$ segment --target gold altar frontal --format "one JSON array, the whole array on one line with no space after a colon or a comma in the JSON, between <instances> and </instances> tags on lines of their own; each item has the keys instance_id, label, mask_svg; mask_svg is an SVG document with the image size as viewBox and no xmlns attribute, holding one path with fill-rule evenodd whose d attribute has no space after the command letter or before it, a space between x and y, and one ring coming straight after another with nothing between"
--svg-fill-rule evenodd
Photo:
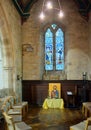
<instances>
[{"instance_id":1,"label":"gold altar frontal","mask_svg":"<svg viewBox=\"0 0 91 130\"><path fill-rule=\"evenodd\" d=\"M58 99L53 98L51 99L46 98L44 101L43 106L44 109L52 108L56 108L63 109L64 107L64 102L62 98Z\"/></svg>"}]
</instances>

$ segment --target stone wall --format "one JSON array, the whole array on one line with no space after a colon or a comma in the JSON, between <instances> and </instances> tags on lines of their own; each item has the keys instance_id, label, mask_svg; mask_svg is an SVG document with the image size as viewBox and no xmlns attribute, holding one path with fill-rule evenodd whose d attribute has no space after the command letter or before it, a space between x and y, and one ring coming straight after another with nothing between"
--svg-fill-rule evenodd
<instances>
[{"instance_id":1,"label":"stone wall","mask_svg":"<svg viewBox=\"0 0 91 130\"><path fill-rule=\"evenodd\" d=\"M3 67L4 73L3 71L4 77L4 88L9 88L10 92L9 91L9 95L15 91L16 94L17 92L17 95L21 96L21 80L17 80L17 75L21 75L22 73L22 62L21 53L22 55L21 48L22 48L21 43L21 18L13 4L12 0L0 0L0 31L1 33L0 37L2 42L3 56Z\"/></svg>"},{"instance_id":2,"label":"stone wall","mask_svg":"<svg viewBox=\"0 0 91 130\"><path fill-rule=\"evenodd\" d=\"M56 12L54 11L50 13L46 12L47 16L45 20L41 21L39 18L39 13L40 13L43 2L44 1L40 0L39 1L35 3L30 12L30 16L27 20L26 23L25 21L21 27L21 18L19 14L15 8L13 2L12 4L12 0L0 0L0 17L1 15L0 22L0 39L2 44L3 54L4 86L4 87L6 91L9 86L9 93L7 90L6 94L10 94L14 92L14 90L16 94L20 96L22 95L21 84L21 77L18 81L16 76L22 77L22 70L23 72L23 79L26 80L38 80L45 79L52 80L77 79L82 79L82 73L86 71L88 75L88 79L91 79L91 69L90 71L91 65L91 40L90 36L91 32L91 13L90 16L89 22L88 22L83 19L79 13L75 3L71 0L70 1L66 0L62 1L62 8L64 12L64 17L60 19L57 16L57 10ZM47 24L51 24L49 23L57 23L61 25L65 33L65 70L62 72L56 72L54 71L46 74L44 70L44 51L43 34L43 30ZM23 52L23 63L22 60L22 44L26 44L29 43L33 48L34 49L30 52ZM55 4L54 4L56 7L57 2L55 1L54 0Z\"/></svg>"},{"instance_id":3,"label":"stone wall","mask_svg":"<svg viewBox=\"0 0 91 130\"><path fill-rule=\"evenodd\" d=\"M89 37L88 32L89 34L88 27L89 29L88 22L83 19L79 13L75 3L74 4L73 0L67 1L69 0L65 0L61 2L62 8L64 12L64 17L60 19L57 16L57 11L52 13L52 11L49 13L47 10L46 13L47 15L44 21L40 21L39 16L39 14L41 10L43 2L44 1L40 0L39 1L35 3L30 12L30 16L28 20L23 24L22 29L22 40L23 38L22 44L30 43L34 49L32 50L34 51L30 52L24 53L23 58L23 79L26 80L37 80L42 79L44 72L44 54L43 49L44 51L43 36L43 28L47 25L45 24L55 23L59 23L62 27L64 29L65 35L65 68L64 72L67 79L82 79L82 73L84 72L88 72L89 56L89 52L88 54L89 48ZM60 75L62 75L61 71L56 74ZM53 72L52 74L53 75L57 73ZM57 2L54 4L56 7Z\"/></svg>"},{"instance_id":4,"label":"stone wall","mask_svg":"<svg viewBox=\"0 0 91 130\"><path fill-rule=\"evenodd\" d=\"M91 79L91 12L90 10L89 17L89 58L88 71L88 75L90 81Z\"/></svg>"}]
</instances>

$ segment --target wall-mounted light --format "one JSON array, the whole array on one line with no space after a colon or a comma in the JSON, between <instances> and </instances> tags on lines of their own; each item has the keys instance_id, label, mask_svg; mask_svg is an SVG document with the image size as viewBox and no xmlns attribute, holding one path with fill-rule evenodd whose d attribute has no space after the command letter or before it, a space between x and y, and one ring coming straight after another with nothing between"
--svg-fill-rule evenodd
<instances>
[{"instance_id":1,"label":"wall-mounted light","mask_svg":"<svg viewBox=\"0 0 91 130\"><path fill-rule=\"evenodd\" d=\"M28 44L23 44L22 46L23 56L25 53L32 52L33 52L33 48L31 44L27 43Z\"/></svg>"},{"instance_id":2,"label":"wall-mounted light","mask_svg":"<svg viewBox=\"0 0 91 130\"><path fill-rule=\"evenodd\" d=\"M22 78L22 76L21 75L17 75L17 80L21 80Z\"/></svg>"},{"instance_id":3,"label":"wall-mounted light","mask_svg":"<svg viewBox=\"0 0 91 130\"><path fill-rule=\"evenodd\" d=\"M83 80L86 80L87 78L87 72L83 72Z\"/></svg>"}]
</instances>

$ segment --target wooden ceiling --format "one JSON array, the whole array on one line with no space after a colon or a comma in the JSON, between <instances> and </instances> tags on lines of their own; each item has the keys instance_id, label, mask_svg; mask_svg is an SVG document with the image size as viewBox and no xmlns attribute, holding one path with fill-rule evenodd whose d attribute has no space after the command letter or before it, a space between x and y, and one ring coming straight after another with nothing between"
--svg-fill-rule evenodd
<instances>
[{"instance_id":1,"label":"wooden ceiling","mask_svg":"<svg viewBox=\"0 0 91 130\"><path fill-rule=\"evenodd\" d=\"M27 19L30 15L29 11L30 11L34 3L38 1L39 0L12 0L15 6L23 19ZM83 17L87 20L89 19L89 13L91 9L91 0L74 0L77 7L78 7L78 11L81 15Z\"/></svg>"}]
</instances>

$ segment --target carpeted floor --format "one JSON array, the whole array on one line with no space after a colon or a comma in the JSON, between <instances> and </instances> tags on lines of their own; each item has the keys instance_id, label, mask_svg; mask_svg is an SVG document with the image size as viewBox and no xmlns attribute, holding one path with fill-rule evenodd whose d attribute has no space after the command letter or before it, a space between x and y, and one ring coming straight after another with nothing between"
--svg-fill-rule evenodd
<instances>
[{"instance_id":1,"label":"carpeted floor","mask_svg":"<svg viewBox=\"0 0 91 130\"><path fill-rule=\"evenodd\" d=\"M77 110L73 109L71 110L66 108L64 109L51 109L45 110L41 108L30 108L28 113L25 119L23 120L33 128L33 130L69 130L69 126L80 122L81 121L83 121L85 119L82 113L81 114L81 110Z\"/></svg>"}]
</instances>

